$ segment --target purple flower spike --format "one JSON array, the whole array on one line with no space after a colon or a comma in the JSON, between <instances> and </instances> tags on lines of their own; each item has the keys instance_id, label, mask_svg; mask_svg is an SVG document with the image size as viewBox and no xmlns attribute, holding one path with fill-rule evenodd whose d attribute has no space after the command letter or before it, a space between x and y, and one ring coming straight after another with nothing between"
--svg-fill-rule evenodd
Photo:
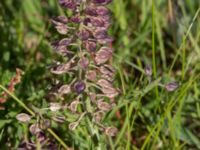
<instances>
[{"instance_id":1,"label":"purple flower spike","mask_svg":"<svg viewBox=\"0 0 200 150\"><path fill-rule=\"evenodd\" d=\"M111 0L58 0L60 5L65 8L71 9L71 13L68 13L69 17L62 16L52 19L52 23L60 34L64 35L63 37L52 44L53 49L61 55L63 59L59 59L59 62L51 67L51 72L56 75L62 75L60 79L67 74L69 76L68 80L60 81L52 89L53 98L59 99L63 102L52 102L50 106L49 110L53 111L57 111L66 109L70 110L71 115L79 115L78 119L71 122L72 120L63 116L65 115L57 116L58 115L52 117L53 120L59 123L69 122L69 129L73 131L77 128L78 125L83 125L79 122L86 116L89 115L93 123L97 122L102 125L99 129L109 136L116 136L118 130L114 127L107 127L102 124L103 118L105 113L111 110L115 107L115 98L121 93L120 90L113 85L115 73L115 70L111 63L113 52L112 45L113 39L108 33L111 22L111 17L109 9L104 6L112 2ZM78 109L79 103L81 108L82 109ZM91 103L86 100L89 98ZM87 107L81 107L83 106L89 106Z\"/></svg>"}]
</instances>

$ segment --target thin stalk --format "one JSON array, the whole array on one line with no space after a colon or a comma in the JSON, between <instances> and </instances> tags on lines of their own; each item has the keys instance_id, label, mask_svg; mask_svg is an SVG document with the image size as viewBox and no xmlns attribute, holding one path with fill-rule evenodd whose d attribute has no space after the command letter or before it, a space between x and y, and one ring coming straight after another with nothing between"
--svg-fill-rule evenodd
<instances>
[{"instance_id":1,"label":"thin stalk","mask_svg":"<svg viewBox=\"0 0 200 150\"><path fill-rule=\"evenodd\" d=\"M156 1L152 0L152 59L153 71L153 75L156 80L157 75L156 64L156 59L155 54L156 56L155 51L155 2ZM155 90L156 96L157 99L158 97L158 88L157 86Z\"/></svg>"},{"instance_id":2,"label":"thin stalk","mask_svg":"<svg viewBox=\"0 0 200 150\"><path fill-rule=\"evenodd\" d=\"M35 114L35 112L34 112L29 108L19 99L13 94L4 87L5 86L0 85L0 88L4 91L10 96L14 99L12 100L14 100L21 106L29 113L33 116L37 116ZM47 131L61 144L66 150L70 150L70 149L64 142L52 129L48 128Z\"/></svg>"}]
</instances>

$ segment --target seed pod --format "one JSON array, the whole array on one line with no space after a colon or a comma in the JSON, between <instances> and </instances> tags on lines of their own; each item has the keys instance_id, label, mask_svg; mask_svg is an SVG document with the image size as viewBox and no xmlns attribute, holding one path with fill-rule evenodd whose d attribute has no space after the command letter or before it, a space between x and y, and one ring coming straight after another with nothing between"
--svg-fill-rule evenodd
<instances>
[{"instance_id":1,"label":"seed pod","mask_svg":"<svg viewBox=\"0 0 200 150\"><path fill-rule=\"evenodd\" d=\"M23 113L21 113L17 115L16 118L18 121L23 122L27 122L31 120L31 116L28 116L30 115Z\"/></svg>"},{"instance_id":2,"label":"seed pod","mask_svg":"<svg viewBox=\"0 0 200 150\"><path fill-rule=\"evenodd\" d=\"M50 103L50 105L49 109L54 112L55 111L57 111L61 109L61 104L59 103Z\"/></svg>"},{"instance_id":3,"label":"seed pod","mask_svg":"<svg viewBox=\"0 0 200 150\"><path fill-rule=\"evenodd\" d=\"M96 81L97 74L96 71L92 70L88 71L86 74L86 78L91 81Z\"/></svg>"},{"instance_id":4,"label":"seed pod","mask_svg":"<svg viewBox=\"0 0 200 150\"><path fill-rule=\"evenodd\" d=\"M93 116L94 121L99 123L99 121L100 123L104 115L104 112L102 111L97 111L99 112L95 112Z\"/></svg>"},{"instance_id":5,"label":"seed pod","mask_svg":"<svg viewBox=\"0 0 200 150\"><path fill-rule=\"evenodd\" d=\"M97 104L97 106L100 110L105 111L110 111L112 107L109 103L101 101L98 101Z\"/></svg>"},{"instance_id":6,"label":"seed pod","mask_svg":"<svg viewBox=\"0 0 200 150\"><path fill-rule=\"evenodd\" d=\"M69 124L68 128L71 130L75 130L76 128L79 124L79 122L73 122Z\"/></svg>"},{"instance_id":7,"label":"seed pod","mask_svg":"<svg viewBox=\"0 0 200 150\"><path fill-rule=\"evenodd\" d=\"M106 135L111 136L116 136L118 132L118 129L114 127L107 127L105 130Z\"/></svg>"},{"instance_id":8,"label":"seed pod","mask_svg":"<svg viewBox=\"0 0 200 150\"><path fill-rule=\"evenodd\" d=\"M62 95L65 94L67 94L71 92L71 86L67 84L66 85L62 85L58 90L58 93Z\"/></svg>"},{"instance_id":9,"label":"seed pod","mask_svg":"<svg viewBox=\"0 0 200 150\"><path fill-rule=\"evenodd\" d=\"M169 82L166 86L165 84L165 89L170 92L174 91L179 87L178 83L174 82L170 83Z\"/></svg>"},{"instance_id":10,"label":"seed pod","mask_svg":"<svg viewBox=\"0 0 200 150\"><path fill-rule=\"evenodd\" d=\"M39 124L38 123L34 123L36 124L32 124L29 128L29 131L34 135L35 135L42 130L39 128Z\"/></svg>"},{"instance_id":11,"label":"seed pod","mask_svg":"<svg viewBox=\"0 0 200 150\"><path fill-rule=\"evenodd\" d=\"M81 94L83 91L84 93L84 91L86 87L85 83L82 81L77 81L74 85L74 91L79 94Z\"/></svg>"},{"instance_id":12,"label":"seed pod","mask_svg":"<svg viewBox=\"0 0 200 150\"><path fill-rule=\"evenodd\" d=\"M112 53L113 50L110 48L106 47L102 47L96 54L95 59L95 61L97 64L98 65L102 64L109 60L112 56L113 51Z\"/></svg>"}]
</instances>

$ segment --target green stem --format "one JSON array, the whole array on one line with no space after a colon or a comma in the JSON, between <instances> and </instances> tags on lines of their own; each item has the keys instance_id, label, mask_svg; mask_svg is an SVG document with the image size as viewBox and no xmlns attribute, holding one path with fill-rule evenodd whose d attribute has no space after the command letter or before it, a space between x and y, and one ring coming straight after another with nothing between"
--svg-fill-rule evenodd
<instances>
[{"instance_id":1,"label":"green stem","mask_svg":"<svg viewBox=\"0 0 200 150\"><path fill-rule=\"evenodd\" d=\"M34 112L30 109L19 99L13 94L4 87L5 86L0 85L0 88L4 91L10 96L14 99L12 100L14 100L28 112L33 116L36 116ZM52 129L48 128L47 131L61 144L66 150L70 150L70 149L64 142Z\"/></svg>"},{"instance_id":2,"label":"green stem","mask_svg":"<svg viewBox=\"0 0 200 150\"><path fill-rule=\"evenodd\" d=\"M0 88L13 98L13 100L14 100L26 110L33 116L35 116L35 113L30 109L19 99L13 94L3 86L1 85L0 84Z\"/></svg>"},{"instance_id":3,"label":"green stem","mask_svg":"<svg viewBox=\"0 0 200 150\"><path fill-rule=\"evenodd\" d=\"M156 64L156 59L155 54L156 56L155 51L155 8L154 4L155 6L155 2L156 1L152 0L152 59L153 71L153 75L156 80L157 75ZM158 98L158 88L157 86L155 90L156 94L156 98Z\"/></svg>"}]
</instances>

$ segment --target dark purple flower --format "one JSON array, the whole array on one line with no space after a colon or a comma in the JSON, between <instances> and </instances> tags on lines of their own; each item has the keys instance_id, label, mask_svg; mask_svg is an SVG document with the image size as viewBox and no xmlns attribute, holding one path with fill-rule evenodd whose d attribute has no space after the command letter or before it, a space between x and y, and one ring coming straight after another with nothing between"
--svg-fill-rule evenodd
<instances>
[{"instance_id":1,"label":"dark purple flower","mask_svg":"<svg viewBox=\"0 0 200 150\"><path fill-rule=\"evenodd\" d=\"M84 91L86 87L85 83L82 81L77 81L74 85L74 91L79 94L81 94L83 91L84 93Z\"/></svg>"}]
</instances>

